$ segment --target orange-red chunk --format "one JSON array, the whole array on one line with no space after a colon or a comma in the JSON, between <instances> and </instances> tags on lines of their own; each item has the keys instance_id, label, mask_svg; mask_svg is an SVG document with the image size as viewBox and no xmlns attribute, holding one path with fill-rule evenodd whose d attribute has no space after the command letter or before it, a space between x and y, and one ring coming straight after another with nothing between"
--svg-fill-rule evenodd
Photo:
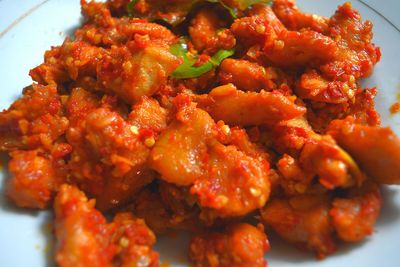
<instances>
[{"instance_id":1,"label":"orange-red chunk","mask_svg":"<svg viewBox=\"0 0 400 267\"><path fill-rule=\"evenodd\" d=\"M95 266L99 267L114 266L123 266L123 267L144 265L153 267L158 266L158 254L152 251L151 247L155 242L155 236L147 227L142 220L135 218L131 213L120 213L116 215L112 223L107 223L105 217L98 211L94 208L95 200L88 200L83 192L70 185L63 185L55 200L55 204L54 208L56 217L55 228L57 244L56 259L58 265L64 267L70 266L87 267Z\"/></svg>"},{"instance_id":2,"label":"orange-red chunk","mask_svg":"<svg viewBox=\"0 0 400 267\"><path fill-rule=\"evenodd\" d=\"M209 155L209 161L205 174L196 181L190 191L198 197L200 206L213 209L213 213L219 217L224 217L243 216L256 209L263 207L270 195L270 184L268 175L269 165L265 159L258 159L246 155L234 146L225 146L221 144L215 144L210 148Z\"/></svg>"},{"instance_id":3,"label":"orange-red chunk","mask_svg":"<svg viewBox=\"0 0 400 267\"><path fill-rule=\"evenodd\" d=\"M259 64L245 60L241 60L233 59L228 58L223 61L220 66L218 75L221 82L225 84L230 83L234 84L237 88L243 91L254 91L258 92L263 89L267 91L278 89L282 85L291 83L290 77L286 75L280 70L276 68L270 67L265 68Z\"/></svg>"},{"instance_id":4,"label":"orange-red chunk","mask_svg":"<svg viewBox=\"0 0 400 267\"><path fill-rule=\"evenodd\" d=\"M400 155L400 141L390 128L381 128L356 124L352 118L348 118L344 120L336 120L332 122L328 129L328 133L332 135L339 145L340 145L357 161L370 177L374 179L376 182L384 184L400 184L400 170L398 162Z\"/></svg>"},{"instance_id":5,"label":"orange-red chunk","mask_svg":"<svg viewBox=\"0 0 400 267\"><path fill-rule=\"evenodd\" d=\"M227 84L213 89L208 95L199 97L199 107L204 108L216 121L221 120L230 125L244 126L263 125L273 125L282 120L288 120L303 115L306 111L304 107L298 106L280 92L271 92L261 91L260 93L252 92L244 92L239 90L232 84Z\"/></svg>"},{"instance_id":6,"label":"orange-red chunk","mask_svg":"<svg viewBox=\"0 0 400 267\"><path fill-rule=\"evenodd\" d=\"M111 260L116 251L115 245L111 243L110 237L113 230L111 226L107 225L106 221L103 215L94 208L95 200L88 200L84 194L76 188L70 185L63 185L60 190L55 200L54 208L56 217L55 224L55 231L57 243L56 261L58 265L62 267L73 266L81 267L102 266L111 266Z\"/></svg>"},{"instance_id":7,"label":"orange-red chunk","mask_svg":"<svg viewBox=\"0 0 400 267\"><path fill-rule=\"evenodd\" d=\"M264 254L269 248L269 243L266 235L265 235L262 227L258 228L245 223L238 223L227 226L225 230L221 232L214 232L196 236L190 241L189 254L190 259L196 267L266 267L267 265Z\"/></svg>"},{"instance_id":8,"label":"orange-red chunk","mask_svg":"<svg viewBox=\"0 0 400 267\"><path fill-rule=\"evenodd\" d=\"M329 214L329 197L322 195L303 195L284 199L274 199L267 204L261 211L261 221L270 226L284 239L302 249L314 250L318 258L323 258L335 251L336 247L333 235L334 231Z\"/></svg>"},{"instance_id":9,"label":"orange-red chunk","mask_svg":"<svg viewBox=\"0 0 400 267\"><path fill-rule=\"evenodd\" d=\"M212 128L215 123L206 111L199 109L195 109L189 113L187 121L174 120L169 126L160 136L150 154L150 166L161 174L161 179L179 185L190 185L204 174L205 170L205 162L207 159L207 148L208 142L212 137Z\"/></svg>"},{"instance_id":10,"label":"orange-red chunk","mask_svg":"<svg viewBox=\"0 0 400 267\"><path fill-rule=\"evenodd\" d=\"M199 52L203 52L211 55L215 53L219 49L232 49L236 43L236 41L231 32L226 28L227 24L216 12L208 7L200 10L191 21L191 25L188 30L193 44L195 49Z\"/></svg>"},{"instance_id":11,"label":"orange-red chunk","mask_svg":"<svg viewBox=\"0 0 400 267\"><path fill-rule=\"evenodd\" d=\"M14 102L9 108L0 113L0 150L7 151L11 151L19 149L34 149L40 147L50 150L55 140L65 133L68 126L69 122L63 113L63 109L60 96L57 93L57 89L54 85L45 86L33 84L25 89L22 97Z\"/></svg>"},{"instance_id":12,"label":"orange-red chunk","mask_svg":"<svg viewBox=\"0 0 400 267\"><path fill-rule=\"evenodd\" d=\"M9 169L11 176L7 183L6 193L19 207L38 208L42 209L49 206L53 197L54 193L65 180L64 174L61 170L57 170L56 163L46 155L41 155L38 150L33 150L29 151L15 151L10 154L11 158L9 162Z\"/></svg>"},{"instance_id":13,"label":"orange-red chunk","mask_svg":"<svg viewBox=\"0 0 400 267\"><path fill-rule=\"evenodd\" d=\"M332 218L332 222L336 232L340 239L351 242L356 242L361 240L373 233L373 227L379 215L382 202L381 194L378 185L372 183L364 185L361 189L356 188L347 193L347 196L335 198L332 203L332 209L329 211Z\"/></svg>"},{"instance_id":14,"label":"orange-red chunk","mask_svg":"<svg viewBox=\"0 0 400 267\"><path fill-rule=\"evenodd\" d=\"M274 0L273 3L273 9L278 17L285 25L288 29L293 30L311 29L312 30L323 33L327 31L328 25L328 19L324 17L319 16L315 14L303 13L299 9L294 0Z\"/></svg>"}]
</instances>

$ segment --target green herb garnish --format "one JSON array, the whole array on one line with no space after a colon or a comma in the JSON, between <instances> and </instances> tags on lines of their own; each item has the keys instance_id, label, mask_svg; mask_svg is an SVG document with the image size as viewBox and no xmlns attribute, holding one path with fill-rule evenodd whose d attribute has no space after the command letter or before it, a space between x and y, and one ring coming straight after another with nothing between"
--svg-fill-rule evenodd
<instances>
[{"instance_id":1,"label":"green herb garnish","mask_svg":"<svg viewBox=\"0 0 400 267\"><path fill-rule=\"evenodd\" d=\"M197 62L197 57L193 56L188 53L186 43L182 42L182 41L170 47L171 53L175 55L183 58L183 62L171 75L172 77L180 79L196 78L210 71L220 65L222 61L226 58L231 56L234 54L234 50L226 50L222 49L217 52L206 62L200 66L192 66Z\"/></svg>"},{"instance_id":2,"label":"green herb garnish","mask_svg":"<svg viewBox=\"0 0 400 267\"><path fill-rule=\"evenodd\" d=\"M128 14L128 15L130 18L134 17L134 7L137 3L140 0L133 0L126 6L126 10Z\"/></svg>"}]
</instances>

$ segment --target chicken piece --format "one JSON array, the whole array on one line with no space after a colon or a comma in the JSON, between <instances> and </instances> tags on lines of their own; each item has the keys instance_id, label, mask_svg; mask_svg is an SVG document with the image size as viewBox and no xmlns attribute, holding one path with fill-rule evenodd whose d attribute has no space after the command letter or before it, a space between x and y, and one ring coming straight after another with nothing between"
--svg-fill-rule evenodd
<instances>
[{"instance_id":1,"label":"chicken piece","mask_svg":"<svg viewBox=\"0 0 400 267\"><path fill-rule=\"evenodd\" d=\"M312 139L318 135L313 130L306 119L304 117L300 117L285 121L281 121L276 127L272 129L272 133L271 137L274 148L278 153L282 154L286 153L295 158L298 158L300 152L304 145L307 140Z\"/></svg>"},{"instance_id":2,"label":"chicken piece","mask_svg":"<svg viewBox=\"0 0 400 267\"><path fill-rule=\"evenodd\" d=\"M301 195L285 199L272 199L261 211L261 221L267 225L271 226L277 234L287 241L297 246L302 249L306 249L315 251L317 257L321 259L334 252L336 247L333 235L334 230L331 224L331 220L329 214L329 198L324 195Z\"/></svg>"},{"instance_id":3,"label":"chicken piece","mask_svg":"<svg viewBox=\"0 0 400 267\"><path fill-rule=\"evenodd\" d=\"M273 125L283 120L288 120L303 115L306 110L302 107L295 104L279 92L269 92L261 91L260 93L248 92L247 93L237 90L234 85L228 84L213 89L207 96L202 96L198 97L199 107L204 108L216 121L221 120L230 125L248 126L255 125L262 125L264 124Z\"/></svg>"},{"instance_id":4,"label":"chicken piece","mask_svg":"<svg viewBox=\"0 0 400 267\"><path fill-rule=\"evenodd\" d=\"M190 191L198 199L198 203L202 209L201 218L206 223L214 222L216 217L225 217L240 216L250 212L261 203L268 199L270 191L269 172L269 162L272 158L264 149L251 142L245 130L235 127L231 129L226 125L221 122L218 122L214 131L216 131L216 140L210 142L208 150L208 160L205 173L202 177L196 180Z\"/></svg>"},{"instance_id":5,"label":"chicken piece","mask_svg":"<svg viewBox=\"0 0 400 267\"><path fill-rule=\"evenodd\" d=\"M327 135L320 135L314 132L308 123L304 118L297 118L289 121L281 122L278 126L273 129L272 140L275 149L281 153L286 153L298 160L303 170L311 175L318 175L320 183L326 188L331 189L338 187L349 187L355 184L361 185L366 176L362 173L357 164L351 156L338 146L331 136Z\"/></svg>"},{"instance_id":6,"label":"chicken piece","mask_svg":"<svg viewBox=\"0 0 400 267\"><path fill-rule=\"evenodd\" d=\"M301 12L296 4L296 0L275 0L272 7L274 11L277 16L289 30L294 30L298 31L304 29L309 29L318 32L323 33L327 32L329 19L324 17L319 16L314 14L305 13Z\"/></svg>"},{"instance_id":7,"label":"chicken piece","mask_svg":"<svg viewBox=\"0 0 400 267\"><path fill-rule=\"evenodd\" d=\"M373 232L373 227L379 215L382 203L381 193L378 185L371 183L364 184L362 188L355 188L350 190L345 197L338 197L333 200L330 215L332 218L333 225L339 238L345 241L352 242L360 241Z\"/></svg>"},{"instance_id":8,"label":"chicken piece","mask_svg":"<svg viewBox=\"0 0 400 267\"><path fill-rule=\"evenodd\" d=\"M129 172L133 168L141 165L145 163L149 154L149 149L140 139L139 135L132 126L132 124L128 123L118 112L105 108L98 108L87 115L85 128L86 132L85 138L89 143L94 153L101 156L103 163L113 166L113 174L116 176L122 176Z\"/></svg>"},{"instance_id":9,"label":"chicken piece","mask_svg":"<svg viewBox=\"0 0 400 267\"><path fill-rule=\"evenodd\" d=\"M43 209L47 207L52 199L54 193L65 179L65 174L56 168L56 164L52 160L45 156L40 154L38 150L32 150L30 151L14 151L10 153L11 159L9 162L9 170L11 174L11 178L7 182L6 194L11 199L20 207L29 208Z\"/></svg>"},{"instance_id":10,"label":"chicken piece","mask_svg":"<svg viewBox=\"0 0 400 267\"><path fill-rule=\"evenodd\" d=\"M189 26L189 33L190 37L195 49L200 53L205 53L211 55L218 51L220 49L231 49L236 45L236 41L232 34L228 29L224 29L228 25L225 21L221 19L219 14L215 11L209 7L201 8L191 21L191 26Z\"/></svg>"},{"instance_id":11,"label":"chicken piece","mask_svg":"<svg viewBox=\"0 0 400 267\"><path fill-rule=\"evenodd\" d=\"M207 143L212 137L212 129L215 124L211 117L204 111L200 109L195 109L188 112L188 119L185 121L174 120L160 136L152 150L150 156L149 163L152 168L161 174L161 179L174 184L183 186L192 184L193 182L204 174L206 159L207 161Z\"/></svg>"},{"instance_id":12,"label":"chicken piece","mask_svg":"<svg viewBox=\"0 0 400 267\"><path fill-rule=\"evenodd\" d=\"M149 22L137 19L131 19L124 17L118 19L112 18L109 25L86 24L75 32L76 40L79 41L83 41L93 45L109 48L116 44L118 46L127 44L130 41L136 38L135 35L147 36L151 41L153 43L165 47L175 42L177 38L172 32L162 25L155 23L149 23Z\"/></svg>"},{"instance_id":13,"label":"chicken piece","mask_svg":"<svg viewBox=\"0 0 400 267\"><path fill-rule=\"evenodd\" d=\"M70 129L79 126L86 117L88 113L99 107L101 103L100 101L101 99L96 95L80 87L77 87L72 89L67 101L66 104L67 115L70 121Z\"/></svg>"},{"instance_id":14,"label":"chicken piece","mask_svg":"<svg viewBox=\"0 0 400 267\"><path fill-rule=\"evenodd\" d=\"M37 67L31 70L30 74L33 80L45 85L50 84L57 84L58 87L62 88L64 82L73 81L81 86L86 85L85 88L89 88L94 91L99 90L99 86L96 82L96 71L98 63L107 53L106 49L93 45L81 40L73 41L67 37L63 44L59 47L53 48L45 54L45 62Z\"/></svg>"},{"instance_id":15,"label":"chicken piece","mask_svg":"<svg viewBox=\"0 0 400 267\"><path fill-rule=\"evenodd\" d=\"M101 101L97 96L81 88L73 88L66 104L67 115L70 121L70 125L66 133L66 138L69 144L74 148L68 163L72 178L73 181L79 184L85 191L95 195L100 193L104 185L103 179L105 175L103 169L97 162L100 158L92 152L85 138L86 117L87 117L89 113L100 107Z\"/></svg>"},{"instance_id":16,"label":"chicken piece","mask_svg":"<svg viewBox=\"0 0 400 267\"><path fill-rule=\"evenodd\" d=\"M129 119L132 124L136 127L153 131L156 133L160 133L167 128L167 111L162 107L159 104L155 99L144 96L138 103L133 106L132 111L129 115Z\"/></svg>"},{"instance_id":17,"label":"chicken piece","mask_svg":"<svg viewBox=\"0 0 400 267\"><path fill-rule=\"evenodd\" d=\"M329 28L327 35L334 40L338 48L335 58L330 62L319 67L319 70L309 70L301 76L296 89L296 92L301 98L310 99L314 101L330 103L354 103L354 97L358 88L356 79L369 76L372 71L373 67L380 59L380 51L372 42L372 23L368 21L363 23L358 12L353 10L350 3L346 3L338 8L335 14L329 21Z\"/></svg>"},{"instance_id":18,"label":"chicken piece","mask_svg":"<svg viewBox=\"0 0 400 267\"><path fill-rule=\"evenodd\" d=\"M95 194L101 192L103 185L103 168L97 167L96 169L96 164L99 159L98 155L91 153L89 145L86 141L85 137L86 133L86 118L88 114L96 109L101 105L100 100L94 95L80 88L75 88L72 91L67 103L67 113L70 120L70 126L66 134L67 141L74 148L71 157L68 163L74 183L77 182L85 192L89 192L91 194Z\"/></svg>"},{"instance_id":19,"label":"chicken piece","mask_svg":"<svg viewBox=\"0 0 400 267\"><path fill-rule=\"evenodd\" d=\"M266 78L266 73L265 68L255 63L250 62L245 60L241 60L231 59L228 58L223 61L220 66L219 79L225 84L232 83L239 89L245 91L258 91L262 89L273 89L269 87L274 84Z\"/></svg>"},{"instance_id":20,"label":"chicken piece","mask_svg":"<svg viewBox=\"0 0 400 267\"><path fill-rule=\"evenodd\" d=\"M235 20L230 29L234 35L240 42L237 42L238 45L244 45L245 48L249 48L252 46L259 46L263 47L265 43L273 43L274 40L276 40L278 34L288 31L282 23L277 17L270 7L264 3L255 3L248 11L248 17L242 17Z\"/></svg>"},{"instance_id":21,"label":"chicken piece","mask_svg":"<svg viewBox=\"0 0 400 267\"><path fill-rule=\"evenodd\" d=\"M335 80L332 81L323 77L323 75L315 70L310 70L302 74L300 78L295 87L295 91L298 96L303 99L309 99L316 102L339 104L348 102L350 100L354 99L354 90L358 87L353 77L345 81Z\"/></svg>"},{"instance_id":22,"label":"chicken piece","mask_svg":"<svg viewBox=\"0 0 400 267\"><path fill-rule=\"evenodd\" d=\"M158 263L159 254L153 251L152 248L156 241L156 237L152 231L147 226L143 220L135 218L132 214L128 212L117 213L113 220L112 225L116 226L116 229L112 236L112 242L118 246L116 257L113 260L112 266L118 266L125 267L138 266L155 267L159 266Z\"/></svg>"},{"instance_id":23,"label":"chicken piece","mask_svg":"<svg viewBox=\"0 0 400 267\"><path fill-rule=\"evenodd\" d=\"M74 181L78 183L84 190L97 198L99 209L106 210L124 204L129 201L134 193L152 181L154 174L146 165L150 149L144 144L155 140L153 135L142 137L142 129L125 120L120 113L107 103L107 98L103 98L103 103L92 94L82 89L74 89L67 103L68 114L71 119L71 126L67 134L67 139L74 148L69 164Z\"/></svg>"},{"instance_id":24,"label":"chicken piece","mask_svg":"<svg viewBox=\"0 0 400 267\"><path fill-rule=\"evenodd\" d=\"M370 88L360 89L362 88L355 90L354 103L352 100L339 104L332 104L309 101L307 108L307 118L310 124L315 131L321 133L325 133L330 122L336 119L343 119L349 116L354 117L355 121L360 124L372 126L380 126L380 116L375 107L375 98L378 91L376 88Z\"/></svg>"},{"instance_id":25,"label":"chicken piece","mask_svg":"<svg viewBox=\"0 0 400 267\"><path fill-rule=\"evenodd\" d=\"M378 183L383 184L400 184L400 169L397 159L400 158L400 140L390 128L381 128L356 124L353 118L349 117L344 120L335 120L328 127L328 134L332 136L340 146L348 152L360 165L367 174Z\"/></svg>"},{"instance_id":26,"label":"chicken piece","mask_svg":"<svg viewBox=\"0 0 400 267\"><path fill-rule=\"evenodd\" d=\"M219 123L218 121L217 126L221 126L219 129L224 136L222 138L221 133L219 133L218 140L222 143L226 145L232 145L236 146L239 150L248 156L258 159L264 159L268 161L272 161L272 157L270 151L263 147L251 141L250 138L245 129L243 129L236 127L229 128L227 125Z\"/></svg>"},{"instance_id":27,"label":"chicken piece","mask_svg":"<svg viewBox=\"0 0 400 267\"><path fill-rule=\"evenodd\" d=\"M273 90L278 89L280 85L285 84L291 83L290 78L277 68L269 67L265 68L256 63L250 62L245 60L241 60L226 58L221 64L219 68L220 70L218 74L220 81L224 84L233 83L239 90L246 91L254 91L258 92L262 89L269 91Z\"/></svg>"},{"instance_id":28,"label":"chicken piece","mask_svg":"<svg viewBox=\"0 0 400 267\"><path fill-rule=\"evenodd\" d=\"M151 96L165 83L167 78L181 63L181 59L170 53L168 48L151 44L148 39L143 47L133 53L126 47L112 47L109 55L103 57L99 63L97 71L97 77L99 82L106 92L112 92L116 94L122 99L128 103L132 104L137 101L143 96Z\"/></svg>"},{"instance_id":29,"label":"chicken piece","mask_svg":"<svg viewBox=\"0 0 400 267\"><path fill-rule=\"evenodd\" d=\"M182 186L193 185L190 192L199 198L199 205L213 214L221 217L238 216L244 215L264 204L268 198L270 190L269 186L268 173L269 166L267 161L257 149L246 142L236 142L238 147L233 145L225 146L218 142L215 123L205 111L192 107L184 113L181 109L179 117L185 117L184 121L176 120L170 124L157 141L150 155L150 166L161 174L161 179L167 182ZM249 188L249 191L238 191L238 188ZM240 146L244 151L237 150ZM215 179L218 175L219 179Z\"/></svg>"},{"instance_id":30,"label":"chicken piece","mask_svg":"<svg viewBox=\"0 0 400 267\"><path fill-rule=\"evenodd\" d=\"M60 59L64 69L68 72L70 79L75 80L81 79L87 77L96 77L96 70L98 63L101 59L101 58L107 54L106 50L100 47L94 46L82 41L72 41L67 38L64 42L60 49Z\"/></svg>"},{"instance_id":31,"label":"chicken piece","mask_svg":"<svg viewBox=\"0 0 400 267\"><path fill-rule=\"evenodd\" d=\"M354 102L350 104L348 108L343 114L341 117L336 116L335 119L344 118L348 116L352 116L356 122L360 124L378 127L381 125L380 115L377 110L375 106L375 98L378 92L378 90L374 87L372 88L364 88L356 90L354 100Z\"/></svg>"},{"instance_id":32,"label":"chicken piece","mask_svg":"<svg viewBox=\"0 0 400 267\"><path fill-rule=\"evenodd\" d=\"M239 150L234 146L225 146L221 144L216 144L210 148L208 170L206 174L195 181L191 189L191 193L197 195L199 204L202 208L210 208L213 210L205 212L221 217L243 216L258 208L263 207L270 195L270 184L268 176L269 166L268 162L264 159L259 159L248 156Z\"/></svg>"},{"instance_id":33,"label":"chicken piece","mask_svg":"<svg viewBox=\"0 0 400 267\"><path fill-rule=\"evenodd\" d=\"M150 150L144 143L137 132L132 130L133 125L124 120L118 113L107 108L98 108L87 115L85 122L85 139L89 146L89 152L98 157L95 167L105 165L105 172L106 176L102 178L104 183L101 192L96 193L99 208L105 210L125 203L130 200L133 194L153 180L153 172L148 169L146 165Z\"/></svg>"},{"instance_id":34,"label":"chicken piece","mask_svg":"<svg viewBox=\"0 0 400 267\"><path fill-rule=\"evenodd\" d=\"M67 82L70 78L62 63L61 56L61 46L56 46L45 52L44 59L44 63L43 63L29 71L29 75L31 76L32 80L42 85L56 84L60 85L65 82Z\"/></svg>"},{"instance_id":35,"label":"chicken piece","mask_svg":"<svg viewBox=\"0 0 400 267\"><path fill-rule=\"evenodd\" d=\"M146 266L153 267L158 266L158 253L153 252L151 248L155 242L155 235L148 229L143 220L134 218L131 213L121 213L116 215L113 222L108 224L102 214L94 208L95 200L88 200L84 194L75 187L68 185L63 185L55 200L55 228L57 243L56 260L58 265L62 267L67 266L87 267L96 266L120 266L124 267L133 266Z\"/></svg>"},{"instance_id":36,"label":"chicken piece","mask_svg":"<svg viewBox=\"0 0 400 267\"><path fill-rule=\"evenodd\" d=\"M61 100L54 85L45 86L33 84L32 86L25 89L22 97L14 102L9 108L0 113L0 150L6 151L10 151L22 149L34 149L40 147L50 151L55 140L64 134L68 126L68 120L64 115Z\"/></svg>"},{"instance_id":37,"label":"chicken piece","mask_svg":"<svg viewBox=\"0 0 400 267\"><path fill-rule=\"evenodd\" d=\"M277 162L277 167L279 171L283 178L278 180L279 184L284 190L285 194L290 196L293 195L304 194L309 188L314 177L314 172L309 172L303 169L299 161L287 154L284 154L281 159Z\"/></svg>"},{"instance_id":38,"label":"chicken piece","mask_svg":"<svg viewBox=\"0 0 400 267\"><path fill-rule=\"evenodd\" d=\"M295 69L313 66L318 66L329 62L336 58L338 50L337 44L330 38L322 34L311 30L299 31L289 31L279 23L275 16L267 9L256 8L252 17L245 17L235 20L231 27L231 30L235 37L247 48L254 46L259 46L261 54L261 59L267 64L272 64L279 67Z\"/></svg>"},{"instance_id":39,"label":"chicken piece","mask_svg":"<svg viewBox=\"0 0 400 267\"><path fill-rule=\"evenodd\" d=\"M72 186L63 184L55 200L54 208L55 212L55 233L57 242L56 255L56 261L59 266L64 267L74 266L79 267L111 266L111 261L116 251L116 247L111 241L111 236L113 232L113 228L107 224L103 215L94 208L95 200L88 200L83 192Z\"/></svg>"},{"instance_id":40,"label":"chicken piece","mask_svg":"<svg viewBox=\"0 0 400 267\"><path fill-rule=\"evenodd\" d=\"M338 51L338 45L330 38L317 32L307 30L302 32L292 31L283 31L277 35L275 39L268 40L263 43L263 50L266 60L276 66L285 68L296 69L304 67L320 66L333 60L336 58Z\"/></svg>"},{"instance_id":41,"label":"chicken piece","mask_svg":"<svg viewBox=\"0 0 400 267\"><path fill-rule=\"evenodd\" d=\"M77 81L79 85L87 84L90 80L90 87L110 93L114 93L129 104L139 101L141 97L145 95L150 96L166 83L167 77L181 64L181 60L169 52L170 45L176 41L175 35L165 27L155 23L149 23L142 20L134 20L127 18L113 18L104 3L90 2L83 1L82 6L83 13L88 21L84 27L76 32L76 39L75 43L78 47L82 47L82 51L77 51L71 55L67 54L66 63L71 65L69 71L72 77L76 77L76 67L82 65L92 66L87 62L88 58L94 62L94 75L86 75ZM110 49L98 48L99 45ZM83 61L79 57L84 57Z\"/></svg>"},{"instance_id":42,"label":"chicken piece","mask_svg":"<svg viewBox=\"0 0 400 267\"><path fill-rule=\"evenodd\" d=\"M253 16L249 17L243 17L235 20L230 29L233 34L238 41L238 43L245 48L249 48L256 45L263 47L265 43L273 43L277 38L277 33L275 30L275 24L269 22L265 17L261 16Z\"/></svg>"},{"instance_id":43,"label":"chicken piece","mask_svg":"<svg viewBox=\"0 0 400 267\"><path fill-rule=\"evenodd\" d=\"M286 28L281 21L275 14L270 6L263 3L257 3L253 5L252 5L251 9L248 12L250 17L256 16L261 18L268 22L269 25L273 28L275 32L279 33L287 30Z\"/></svg>"},{"instance_id":44,"label":"chicken piece","mask_svg":"<svg viewBox=\"0 0 400 267\"><path fill-rule=\"evenodd\" d=\"M353 9L351 3L348 2L338 7L336 12L329 22L329 36L335 40L338 45L339 49L337 60L323 67L322 70L334 79L344 74L352 75L356 78L369 76L371 74L373 67L380 59L380 50L372 42L372 23L369 21L363 22L359 13Z\"/></svg>"},{"instance_id":45,"label":"chicken piece","mask_svg":"<svg viewBox=\"0 0 400 267\"><path fill-rule=\"evenodd\" d=\"M79 41L84 41L95 45L109 48L115 45L119 46L124 45L128 42L134 39L136 35L146 36L155 44L163 46L167 46L176 41L175 35L165 27L156 23L151 23L137 18L131 19L126 16L118 18L112 17L110 11L105 3L90 1L91 2L82 1L82 13L86 20L86 24L75 32L76 40Z\"/></svg>"},{"instance_id":46,"label":"chicken piece","mask_svg":"<svg viewBox=\"0 0 400 267\"><path fill-rule=\"evenodd\" d=\"M152 43L161 45L162 46L167 47L172 44L176 42L177 37L167 28L159 24L155 23L151 23L141 20L134 19L132 20L127 20L121 19L118 24L117 30L123 35L119 38L123 40L131 38L136 35L148 36L152 42Z\"/></svg>"},{"instance_id":47,"label":"chicken piece","mask_svg":"<svg viewBox=\"0 0 400 267\"><path fill-rule=\"evenodd\" d=\"M332 189L336 187L341 187L345 188L353 186L356 184L360 186L365 179L365 175L360 170L356 162L342 149L338 146L332 138L329 136L323 136L319 139L307 140L300 153L299 160L305 171L312 173L316 173L319 177L319 182L328 189Z\"/></svg>"},{"instance_id":48,"label":"chicken piece","mask_svg":"<svg viewBox=\"0 0 400 267\"><path fill-rule=\"evenodd\" d=\"M260 229L248 224L242 223L229 225L223 232L215 232L196 236L191 240L189 248L189 257L195 267L266 267L267 265L264 254L269 248L269 243L267 237L263 231L262 227Z\"/></svg>"}]
</instances>

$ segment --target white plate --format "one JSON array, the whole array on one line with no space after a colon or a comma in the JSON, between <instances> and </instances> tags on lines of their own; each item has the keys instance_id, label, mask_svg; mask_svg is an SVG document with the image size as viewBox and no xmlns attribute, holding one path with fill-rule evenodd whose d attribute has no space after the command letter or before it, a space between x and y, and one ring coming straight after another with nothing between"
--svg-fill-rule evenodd
<instances>
[{"instance_id":1,"label":"white plate","mask_svg":"<svg viewBox=\"0 0 400 267\"><path fill-rule=\"evenodd\" d=\"M67 34L71 34L80 21L80 8L78 0L0 0L0 109L6 108L20 94L23 87L30 84L29 70L42 62L44 51L52 45L60 45ZM322 261L317 261L309 254L301 253L273 237L272 249L267 255L270 267L306 267L319 267L354 266L373 267L377 266L392 267L399 266L400 228L400 195L398 187L387 187L384 191L385 203L373 236L360 244L343 246L336 254ZM365 86L377 86L379 94L376 100L378 109L382 116L383 125L389 125L400 135L400 116L390 116L388 109L396 99L396 95L400 90L400 51L400 32L392 25L400 26L400 20L397 14L400 9L400 2L396 0L385 1L365 0L368 4L353 0L354 7L360 11L364 19L370 19L374 24L375 42L381 47L383 54L381 62L376 66L373 76L365 81ZM51 214L46 212L35 212L18 209L7 203L0 191L0 267L28 266L32 267L53 266L51 247L52 238L49 225ZM186 266L187 238L182 236L174 238L160 237L156 248L161 253L163 260L173 266ZM298 0L299 5L305 10L328 16L332 14L337 6L345 1L331 0ZM0 188L2 192L5 174L3 170L0 174ZM380 14L373 10L368 5L375 8Z\"/></svg>"}]
</instances>

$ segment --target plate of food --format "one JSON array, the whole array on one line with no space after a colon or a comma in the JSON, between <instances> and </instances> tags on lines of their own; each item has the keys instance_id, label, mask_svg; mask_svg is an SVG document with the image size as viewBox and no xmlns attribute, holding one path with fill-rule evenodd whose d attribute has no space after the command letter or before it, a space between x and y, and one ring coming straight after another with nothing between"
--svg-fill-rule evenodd
<instances>
[{"instance_id":1,"label":"plate of food","mask_svg":"<svg viewBox=\"0 0 400 267\"><path fill-rule=\"evenodd\" d=\"M2 155L0 179L0 266L72 266L199 267L326 266L398 266L397 249L400 245L400 163L400 114L400 83L398 46L400 42L399 25L382 11L373 9L378 1L304 0L203 0L142 0L72 1L68 0L18 1L2 0L0 4L3 19L0 23L0 96L0 148ZM391 1L392 11L400 8L397 2Z\"/></svg>"}]
</instances>

